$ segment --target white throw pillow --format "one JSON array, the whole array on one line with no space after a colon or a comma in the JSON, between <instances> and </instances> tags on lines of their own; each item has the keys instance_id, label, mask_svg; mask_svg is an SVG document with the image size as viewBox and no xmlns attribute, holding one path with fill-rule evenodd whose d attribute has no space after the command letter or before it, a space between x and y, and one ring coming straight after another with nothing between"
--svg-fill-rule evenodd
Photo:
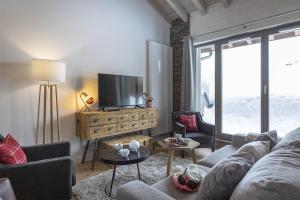
<instances>
[{"instance_id":1,"label":"white throw pillow","mask_svg":"<svg viewBox=\"0 0 300 200\"><path fill-rule=\"evenodd\" d=\"M258 160L270 152L270 142L268 141L253 141L255 142L251 142L244 145L238 149L237 153L248 152L252 154L255 159L256 162Z\"/></svg>"}]
</instances>

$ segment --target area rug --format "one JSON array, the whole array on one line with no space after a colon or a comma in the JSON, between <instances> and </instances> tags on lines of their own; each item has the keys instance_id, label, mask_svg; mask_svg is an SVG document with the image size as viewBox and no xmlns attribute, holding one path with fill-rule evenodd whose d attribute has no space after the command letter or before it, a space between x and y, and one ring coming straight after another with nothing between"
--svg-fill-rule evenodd
<instances>
[{"instance_id":1,"label":"area rug","mask_svg":"<svg viewBox=\"0 0 300 200\"><path fill-rule=\"evenodd\" d=\"M74 199L85 200L110 200L115 198L117 189L120 186L131 181L139 179L138 178L137 168L136 165L130 165L126 166L121 166L117 167L116 171L116 175L113 186L112 194L112 198L109 198L105 193L105 186L109 186L112 176L112 170L107 171L100 174L96 176L91 177L81 181L73 187L73 192L76 198ZM163 152L153 155L145 161L139 164L140 167L141 179L143 179L146 184L151 185L165 178L167 169L167 154ZM180 158L176 158L173 162L173 167L179 165L184 167L193 162L189 160Z\"/></svg>"}]
</instances>

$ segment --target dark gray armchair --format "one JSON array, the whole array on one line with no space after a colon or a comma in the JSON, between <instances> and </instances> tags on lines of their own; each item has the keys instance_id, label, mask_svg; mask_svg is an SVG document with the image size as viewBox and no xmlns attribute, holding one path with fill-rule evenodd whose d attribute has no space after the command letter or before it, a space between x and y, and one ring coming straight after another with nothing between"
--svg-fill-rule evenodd
<instances>
[{"instance_id":1,"label":"dark gray armchair","mask_svg":"<svg viewBox=\"0 0 300 200\"><path fill-rule=\"evenodd\" d=\"M20 165L0 165L0 178L8 178L12 185L17 199L49 199L63 200L72 198L72 186L76 184L75 172L73 162L70 156L70 142L62 142L58 143L23 147L23 149L27 157L28 163Z\"/></svg>"},{"instance_id":2,"label":"dark gray armchair","mask_svg":"<svg viewBox=\"0 0 300 200\"><path fill-rule=\"evenodd\" d=\"M172 118L173 132L178 134L182 134L182 137L190 138L196 141L200 142L200 148L211 148L213 152L215 149L215 137L214 132L215 126L207 123L203 121L202 117L200 112L172 112ZM188 133L186 132L186 128L183 124L179 123L177 119L179 115L195 115L197 124L198 132Z\"/></svg>"}]
</instances>

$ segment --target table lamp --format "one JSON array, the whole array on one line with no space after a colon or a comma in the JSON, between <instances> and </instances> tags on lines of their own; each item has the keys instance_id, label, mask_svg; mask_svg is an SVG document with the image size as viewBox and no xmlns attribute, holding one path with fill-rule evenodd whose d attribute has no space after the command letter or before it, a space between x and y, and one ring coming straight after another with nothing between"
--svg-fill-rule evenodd
<instances>
[{"instance_id":1,"label":"table lamp","mask_svg":"<svg viewBox=\"0 0 300 200\"><path fill-rule=\"evenodd\" d=\"M94 98L88 95L87 93L83 92L80 94L80 98L84 105L84 107L79 111L82 112L82 111L87 112L85 111L91 112L90 107L89 109L88 105L92 105L94 102Z\"/></svg>"},{"instance_id":2,"label":"table lamp","mask_svg":"<svg viewBox=\"0 0 300 200\"><path fill-rule=\"evenodd\" d=\"M64 83L65 81L66 68L66 64L58 61L49 60L34 59L32 62L32 76L33 80L38 81L40 85L39 86L38 110L37 117L36 143L37 145L39 142L40 118L41 110L42 105L42 112L43 116L42 121L42 142L44 145L47 141L46 136L47 108L47 101L49 98L50 106L49 114L50 116L50 136L51 144L54 140L54 132L53 109L54 111L53 102L53 98L55 102L56 117L57 125L57 137L58 141L61 141L60 130L59 116L58 101L57 88L57 84ZM49 97L47 96L49 92Z\"/></svg>"}]
</instances>

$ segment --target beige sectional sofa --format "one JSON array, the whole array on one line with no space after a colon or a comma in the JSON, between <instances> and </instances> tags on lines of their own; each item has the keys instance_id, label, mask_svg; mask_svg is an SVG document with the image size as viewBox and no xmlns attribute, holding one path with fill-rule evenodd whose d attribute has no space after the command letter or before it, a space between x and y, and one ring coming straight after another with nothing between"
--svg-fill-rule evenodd
<instances>
[{"instance_id":1,"label":"beige sectional sofa","mask_svg":"<svg viewBox=\"0 0 300 200\"><path fill-rule=\"evenodd\" d=\"M241 199L268 199L277 200L284 199L295 200L300 198L300 127L288 134L272 149L270 153L266 155L255 163L236 187L230 199L234 200ZM192 200L199 199L196 193L183 193L175 189L171 181L170 177L169 177L151 186L139 181L132 181L122 186L118 189L117 196L117 200L164 200L179 199ZM243 145L248 142L247 135L240 134L233 136L232 145L228 145L215 151L207 157L203 159L198 163L204 171L208 172L222 160L236 153L237 150Z\"/></svg>"}]
</instances>

